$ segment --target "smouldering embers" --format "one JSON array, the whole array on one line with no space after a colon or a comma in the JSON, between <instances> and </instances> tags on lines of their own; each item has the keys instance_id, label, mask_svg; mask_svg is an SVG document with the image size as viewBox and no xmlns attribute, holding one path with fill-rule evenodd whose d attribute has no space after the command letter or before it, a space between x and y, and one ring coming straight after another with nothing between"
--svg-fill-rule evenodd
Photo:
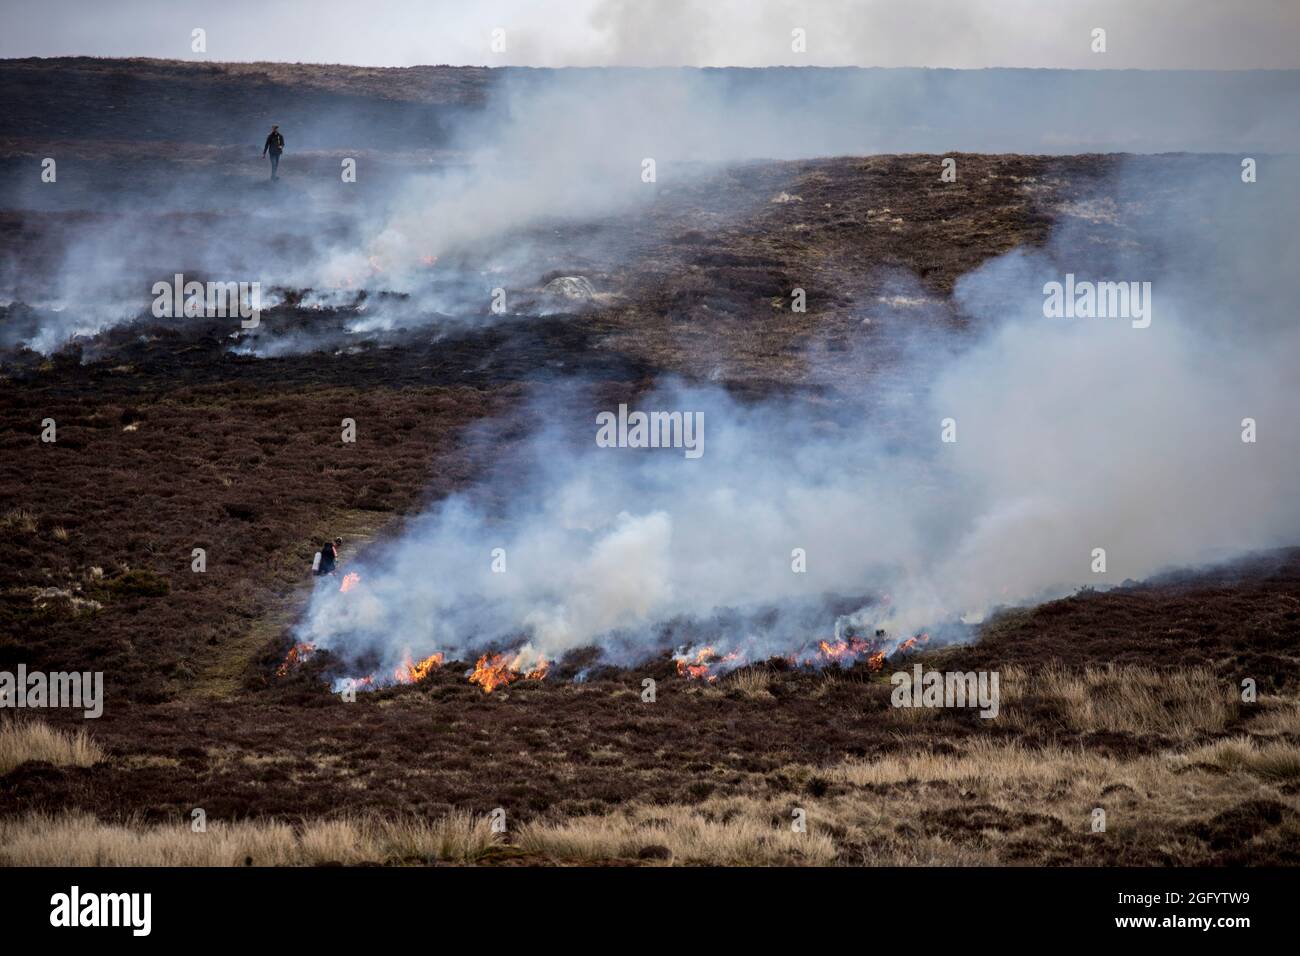
<instances>
[{"instance_id":1,"label":"smouldering embers","mask_svg":"<svg viewBox=\"0 0 1300 956\"><path fill-rule=\"evenodd\" d=\"M850 666L864 658L870 671L880 671L890 657L904 653L928 642L930 638L928 633L920 633L900 642L891 640L883 630L877 630L873 639L854 636L840 639L818 641L808 649L786 655L782 658L788 666L819 669L831 665ZM679 650L673 657L678 675L687 679L715 682L726 673L747 664L761 661L750 661L740 649L720 654L712 644Z\"/></svg>"},{"instance_id":2,"label":"smouldering embers","mask_svg":"<svg viewBox=\"0 0 1300 956\"><path fill-rule=\"evenodd\" d=\"M539 657L531 664L524 664L525 654L488 653L479 657L473 669L466 672L469 683L478 685L487 694L519 679L544 680L550 669L550 662L544 657ZM334 683L334 691L350 688L356 690L372 690L388 686L418 683L445 664L445 652L436 652L416 662L408 650L403 656L402 662L389 674L372 672L363 676L338 678ZM318 648L311 643L300 643L293 646L276 670L277 677L285 677L312 657Z\"/></svg>"},{"instance_id":3,"label":"smouldering embers","mask_svg":"<svg viewBox=\"0 0 1300 956\"><path fill-rule=\"evenodd\" d=\"M373 688L391 683L406 684L417 682L442 665L444 658L443 653L435 653L418 661L414 661L408 648L402 655L402 659L388 679L382 679L380 674L374 673L350 679L354 688ZM291 647L285 658L277 668L276 673L277 677L283 678L313 657L318 649L315 643L301 642ZM338 591L343 594L355 590L361 579L358 572L348 572L342 577Z\"/></svg>"},{"instance_id":4,"label":"smouldering embers","mask_svg":"<svg viewBox=\"0 0 1300 956\"><path fill-rule=\"evenodd\" d=\"M389 676L373 672L360 677L344 678L336 683L336 689L350 681L355 689L375 689L393 684L413 684L423 679L443 665L446 656L440 651L416 661L408 650ZM316 645L309 643L298 643L293 646L276 670L276 677L284 678L313 657L317 651Z\"/></svg>"}]
</instances>

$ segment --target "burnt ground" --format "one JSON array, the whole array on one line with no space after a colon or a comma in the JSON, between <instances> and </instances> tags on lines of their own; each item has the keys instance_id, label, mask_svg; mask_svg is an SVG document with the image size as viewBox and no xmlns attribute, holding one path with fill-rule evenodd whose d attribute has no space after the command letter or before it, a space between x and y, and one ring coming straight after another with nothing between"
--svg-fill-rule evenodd
<instances>
[{"instance_id":1,"label":"burnt ground","mask_svg":"<svg viewBox=\"0 0 1300 956\"><path fill-rule=\"evenodd\" d=\"M1106 201L1109 172L1122 162L1145 169L1152 195L1175 191L1183 170L1216 158L959 156L960 186L940 183L937 156L892 156L749 164L707 174L599 227L547 226L556 274L584 273L609 297L598 309L402 338L393 346L259 358L232 354L223 326L144 319L50 356L10 349L0 379L0 509L6 548L0 567L0 669L103 669L110 693L104 716L88 729L110 758L89 769L29 762L0 778L0 814L83 808L104 818L183 819L195 805L217 818L308 818L366 811L427 814L508 806L521 818L599 813L634 804L697 804L732 793L821 796L831 784L789 774L790 763L827 768L849 759L959 747L978 736L1128 759L1160 754L1173 737L1070 729L1044 704L1040 729L990 730L971 714L947 713L928 723L899 721L888 704L889 686L860 666L836 676L778 669L764 695L678 679L667 659L581 683L524 680L489 696L468 685L455 661L419 683L338 702L311 666L277 679L291 624L305 599L311 555L325 535L345 534L344 560L427 504L501 467L532 427L519 413L530 393L584 383L577 402L628 400L666 375L720 384L745 401L780 394L832 408L847 379L893 387L891 330L906 322L956 339L968 333L949 297L960 275L1016 246L1042 244L1066 203ZM1135 665L1166 671L1205 667L1229 685L1251 676L1265 692L1294 695L1300 648L1300 551L1014 610L991 619L976 643L922 658L971 668ZM0 251L52 249L82 221L75 210L4 209ZM94 149L110 129L71 134L101 176L136 175L147 157L136 144ZM1012 857L1025 862L1175 862L1155 852L1114 849ZM269 327L331 322L332 315L283 305L263 317ZM1229 823L1218 808L1204 812L1201 862L1226 862L1212 836ZM247 175L213 149L201 159L222 182ZM793 314L787 297L796 284L809 290L809 314ZM979 843L938 813L932 832ZM901 292L929 303L914 313L888 303ZM339 443L341 418L359 422L358 443ZM640 702L642 677L659 679L656 705ZM44 418L58 422L57 444L38 440ZM207 572L191 573L192 548L207 550ZM1237 714L1218 735L1242 734L1248 717ZM11 147L3 164L12 173L27 153ZM22 321L18 306L7 307L0 322Z\"/></svg>"}]
</instances>

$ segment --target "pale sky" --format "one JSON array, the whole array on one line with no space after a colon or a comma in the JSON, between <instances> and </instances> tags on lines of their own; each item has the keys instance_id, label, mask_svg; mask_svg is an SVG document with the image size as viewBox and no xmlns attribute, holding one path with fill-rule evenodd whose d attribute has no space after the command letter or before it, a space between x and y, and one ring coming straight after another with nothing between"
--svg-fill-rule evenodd
<instances>
[{"instance_id":1,"label":"pale sky","mask_svg":"<svg viewBox=\"0 0 1300 956\"><path fill-rule=\"evenodd\" d=\"M266 60L405 66L420 64L567 66L617 65L760 66L772 65L1192 69L1300 68L1300 0L1 0L0 57L84 55L251 61ZM207 54L191 52L191 30L206 30ZM1106 53L1091 51L1093 28L1106 29ZM792 30L806 30L806 53L792 51ZM492 30L504 29L506 51L492 52Z\"/></svg>"}]
</instances>

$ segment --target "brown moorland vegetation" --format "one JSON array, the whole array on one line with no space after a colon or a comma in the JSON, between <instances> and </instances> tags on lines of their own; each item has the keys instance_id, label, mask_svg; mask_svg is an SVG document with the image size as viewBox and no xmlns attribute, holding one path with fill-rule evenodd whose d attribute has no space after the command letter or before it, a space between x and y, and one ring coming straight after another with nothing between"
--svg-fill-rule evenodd
<instances>
[{"instance_id":1,"label":"brown moorland vegetation","mask_svg":"<svg viewBox=\"0 0 1300 956\"><path fill-rule=\"evenodd\" d=\"M862 666L813 672L771 664L737 671L711 685L679 678L668 658L570 683L557 674L485 694L464 681L469 661L449 662L418 683L339 701L320 678L324 659L277 678L320 540L341 532L344 563L429 503L508 463L532 426L521 413L530 395L583 383L575 408L633 397L668 373L721 385L743 401L774 396L831 407L850 386L904 394L890 331L911 327L955 338L967 333L949 298L960 275L1015 246L1041 243L1064 216L1084 223L1078 241L1130 242L1122 216L1088 217L1089 208L1127 208L1106 177L1121 162L1147 172L1148 201L1176 194L1181 174L1216 158L961 156L961 186L941 189L933 155L747 164L711 172L635 211L590 227L540 225L541 269L526 297L556 274L586 274L602 295L598 307L543 319L411 335L395 346L256 357L233 354L221 324L138 321L52 355L10 351L0 367L0 668L103 669L109 689L103 718L90 723L53 711L43 724L0 727L0 863L292 864L407 863L1296 863L1298 801L1300 556L1295 550L998 614L975 642L890 662L1003 673L1004 711L990 722L968 711L903 711L890 706L888 681ZM86 99L87 123L30 132L76 142L86 177L127 187L160 175L208 177L237 200L221 212L179 214L171 226L226 231L268 197L250 184L265 172L208 142L159 158L93 109L100 105L155 109L158 97L185 95L160 65L10 64L4 83L39 83L41 69L87 71L87 89L118 91L109 103ZM336 96L418 98L321 69L253 66L225 68L251 123L291 77L312 110ZM43 269L89 220L119 212L12 208L0 212L0 245ZM341 319L289 299L263 316L268 329L313 329ZM477 77L459 72L430 109L475 101ZM787 297L796 279L810 291L810 313L793 314ZM7 139L2 168L15 170L31 146ZM486 813L506 808L507 834L485 830ZM194 807L212 821L202 840L187 828ZM341 418L358 421L358 443L339 443ZM44 418L58 422L57 444L39 442ZM660 682L655 704L639 697L644 676ZM1243 703L1239 685L1249 677L1263 696ZM807 834L789 829L795 808L807 811ZM191 572L193 548L206 550L207 571ZM1107 832L1091 831L1094 809L1107 811ZM332 222L333 210L310 211L308 226ZM19 307L1 307L0 323L23 320Z\"/></svg>"}]
</instances>

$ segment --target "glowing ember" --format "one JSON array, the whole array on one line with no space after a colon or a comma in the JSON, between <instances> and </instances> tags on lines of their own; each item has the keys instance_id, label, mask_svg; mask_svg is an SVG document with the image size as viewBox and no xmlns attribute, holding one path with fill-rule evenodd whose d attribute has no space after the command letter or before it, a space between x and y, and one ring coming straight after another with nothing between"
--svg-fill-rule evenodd
<instances>
[{"instance_id":1,"label":"glowing ember","mask_svg":"<svg viewBox=\"0 0 1300 956\"><path fill-rule=\"evenodd\" d=\"M316 646L310 643L300 643L295 645L290 649L283 662L277 667L276 676L283 678L294 668L302 664L314 654Z\"/></svg>"},{"instance_id":2,"label":"glowing ember","mask_svg":"<svg viewBox=\"0 0 1300 956\"><path fill-rule=\"evenodd\" d=\"M512 658L503 653L493 654L485 654L479 658L469 678L470 683L478 684L486 693L490 693L497 688L508 684L521 677L532 680L541 680L546 677L550 665L545 657L539 657L537 663L525 671L523 661L525 654L521 652Z\"/></svg>"},{"instance_id":3,"label":"glowing ember","mask_svg":"<svg viewBox=\"0 0 1300 956\"><path fill-rule=\"evenodd\" d=\"M350 572L343 577L339 590L340 592L345 593L351 590L360 582L360 575L355 572Z\"/></svg>"},{"instance_id":4,"label":"glowing ember","mask_svg":"<svg viewBox=\"0 0 1300 956\"><path fill-rule=\"evenodd\" d=\"M416 683L443 665L444 656L441 651L413 664L409 652L405 656L403 662L397 667L394 673L394 679L399 683L403 684Z\"/></svg>"}]
</instances>

